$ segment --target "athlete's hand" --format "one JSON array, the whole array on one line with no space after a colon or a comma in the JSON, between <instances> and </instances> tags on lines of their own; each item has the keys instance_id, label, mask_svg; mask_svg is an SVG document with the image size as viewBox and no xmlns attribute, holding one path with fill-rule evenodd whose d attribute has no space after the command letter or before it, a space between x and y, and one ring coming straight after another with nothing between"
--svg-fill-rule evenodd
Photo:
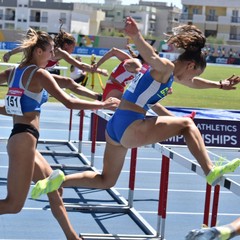
<instances>
[{"instance_id":1,"label":"athlete's hand","mask_svg":"<svg viewBox=\"0 0 240 240\"><path fill-rule=\"evenodd\" d=\"M97 71L98 65L97 67L97 63L95 63L91 65L92 69L93 72Z\"/></svg>"},{"instance_id":2,"label":"athlete's hand","mask_svg":"<svg viewBox=\"0 0 240 240\"><path fill-rule=\"evenodd\" d=\"M5 53L3 56L3 60L4 62L8 62L10 58L10 56L11 56L9 52Z\"/></svg>"},{"instance_id":3,"label":"athlete's hand","mask_svg":"<svg viewBox=\"0 0 240 240\"><path fill-rule=\"evenodd\" d=\"M136 21L132 18L131 17L127 17L125 23L125 29L124 29L126 33L128 36L133 37L137 35L138 35L139 31Z\"/></svg>"},{"instance_id":4,"label":"athlete's hand","mask_svg":"<svg viewBox=\"0 0 240 240\"><path fill-rule=\"evenodd\" d=\"M110 97L104 101L103 104L103 108L105 109L114 110L119 106L120 102L120 100L114 97Z\"/></svg>"},{"instance_id":5,"label":"athlete's hand","mask_svg":"<svg viewBox=\"0 0 240 240\"><path fill-rule=\"evenodd\" d=\"M219 82L220 84L220 88L224 90L232 90L236 89L236 86L234 86L240 83L240 76L238 76L232 75L232 76L226 79Z\"/></svg>"},{"instance_id":6,"label":"athlete's hand","mask_svg":"<svg viewBox=\"0 0 240 240\"><path fill-rule=\"evenodd\" d=\"M108 76L109 74L107 69L101 69L101 70L100 74L104 76Z\"/></svg>"}]
</instances>

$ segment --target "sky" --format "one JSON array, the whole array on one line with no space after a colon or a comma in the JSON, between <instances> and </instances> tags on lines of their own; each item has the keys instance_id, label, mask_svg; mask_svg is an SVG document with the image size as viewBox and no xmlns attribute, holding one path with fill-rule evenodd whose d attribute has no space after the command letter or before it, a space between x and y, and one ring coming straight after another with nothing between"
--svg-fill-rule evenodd
<instances>
[{"instance_id":1,"label":"sky","mask_svg":"<svg viewBox=\"0 0 240 240\"><path fill-rule=\"evenodd\" d=\"M165 2L169 3L166 5L170 6L171 4L172 2L172 4L178 6L176 7L182 8L181 0L154 0L154 1ZM64 0L64 2L78 2L91 3L95 2L93 3L104 3L104 0ZM122 0L122 4L125 5L134 4L139 3L139 0ZM151 1L153 0L144 0L147 1Z\"/></svg>"}]
</instances>

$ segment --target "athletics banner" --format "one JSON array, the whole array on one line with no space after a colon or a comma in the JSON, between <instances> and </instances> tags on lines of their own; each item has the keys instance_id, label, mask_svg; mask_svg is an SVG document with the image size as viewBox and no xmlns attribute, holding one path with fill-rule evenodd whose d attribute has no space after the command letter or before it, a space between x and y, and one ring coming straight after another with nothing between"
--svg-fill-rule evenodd
<instances>
[{"instance_id":1,"label":"athletics banner","mask_svg":"<svg viewBox=\"0 0 240 240\"><path fill-rule=\"evenodd\" d=\"M196 125L200 131L206 146L213 147L221 147L240 148L240 121L238 120L211 119L203 118L195 118L194 121ZM107 122L106 120L99 117L98 121L97 132L97 141L105 141L105 130ZM162 144L173 145L186 145L185 138L181 135L179 136L175 136L166 140L160 143ZM154 117L150 115L149 117ZM91 123L92 125L92 120Z\"/></svg>"},{"instance_id":2,"label":"athletics banner","mask_svg":"<svg viewBox=\"0 0 240 240\"><path fill-rule=\"evenodd\" d=\"M240 121L229 120L207 119L194 119L194 121L196 125L200 131L204 140L206 146L219 147L225 147L240 148ZM166 141L160 143L164 144L181 145L186 145L185 141L183 136L174 136Z\"/></svg>"},{"instance_id":3,"label":"athletics banner","mask_svg":"<svg viewBox=\"0 0 240 240\"><path fill-rule=\"evenodd\" d=\"M15 48L19 46L19 43L15 42L0 42L0 50L10 50Z\"/></svg>"}]
</instances>

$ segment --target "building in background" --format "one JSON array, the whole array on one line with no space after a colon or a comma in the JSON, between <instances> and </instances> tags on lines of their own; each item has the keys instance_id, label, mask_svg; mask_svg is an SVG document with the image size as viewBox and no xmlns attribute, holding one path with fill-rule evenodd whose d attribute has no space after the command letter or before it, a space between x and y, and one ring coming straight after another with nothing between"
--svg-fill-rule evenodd
<instances>
[{"instance_id":1,"label":"building in background","mask_svg":"<svg viewBox=\"0 0 240 240\"><path fill-rule=\"evenodd\" d=\"M69 3L64 2L61 0L47 0L43 1L35 0L0 0L0 29L5 30L12 30L25 31L30 27L34 29L38 29L52 33L57 33L59 30L59 18L64 23L63 28L65 31L78 34L91 35L96 35L104 31L111 31L114 29L120 32L123 28L124 21L127 16L131 16L135 18L139 24L142 34L146 36L162 37L162 33L170 31L172 27L179 23L179 18L181 13L180 9L173 6L168 7L167 3L163 3L142 1L138 4L132 5L122 5L122 0L105 0L105 4Z\"/></svg>"},{"instance_id":2,"label":"building in background","mask_svg":"<svg viewBox=\"0 0 240 240\"><path fill-rule=\"evenodd\" d=\"M123 30L125 18L131 15L138 23L142 34L147 37L152 36L160 39L164 38L163 34L171 32L171 29L181 23L188 24L194 24L204 32L207 37L212 36L223 40L228 45L240 45L240 9L239 0L206 0L199 1L197 0L182 0L183 9L182 10L174 6L167 6L167 2L148 1L140 0L139 4L123 5L121 0L105 0L104 4L94 3L89 4L85 3L67 3L62 0L0 0L0 41L12 41L17 38L12 32L17 30L24 32L30 27L36 29L40 29L52 33L58 33L60 24L59 19L64 23L63 28L65 31L76 34L91 35L100 35L104 32L119 31Z\"/></svg>"},{"instance_id":3,"label":"building in background","mask_svg":"<svg viewBox=\"0 0 240 240\"><path fill-rule=\"evenodd\" d=\"M101 21L105 18L105 14L100 10L94 10L91 6L75 3L66 3L61 1L45 0L47 1L27 0L0 0L0 29L5 30L14 30L25 31L29 28L38 29L52 33L58 33L60 24L59 20L63 21L63 27L65 31L86 34L97 34Z\"/></svg>"},{"instance_id":4,"label":"building in background","mask_svg":"<svg viewBox=\"0 0 240 240\"><path fill-rule=\"evenodd\" d=\"M223 39L227 45L240 45L240 0L200 0L182 0L183 10L182 14L180 19L181 23L193 24L197 26L204 32L207 37L213 36L219 39Z\"/></svg>"},{"instance_id":5,"label":"building in background","mask_svg":"<svg viewBox=\"0 0 240 240\"><path fill-rule=\"evenodd\" d=\"M121 0L105 0L105 4L93 3L87 5L91 6L95 9L100 9L106 13L106 17L104 21L101 22L101 26L100 31L110 31L117 30L121 31L123 28L123 24L127 16L132 16L138 23L140 30L144 36L151 36L161 38L165 37L162 34L170 32L172 28L179 25L179 19L181 14L181 10L175 6L167 6L167 2L147 1L140 0L139 4L123 5Z\"/></svg>"}]
</instances>

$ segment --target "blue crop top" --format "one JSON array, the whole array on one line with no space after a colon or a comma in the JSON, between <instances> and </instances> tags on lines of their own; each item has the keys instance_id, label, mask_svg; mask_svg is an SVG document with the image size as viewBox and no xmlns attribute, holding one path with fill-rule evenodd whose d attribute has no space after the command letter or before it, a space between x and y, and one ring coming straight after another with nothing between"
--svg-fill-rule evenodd
<instances>
[{"instance_id":1,"label":"blue crop top","mask_svg":"<svg viewBox=\"0 0 240 240\"><path fill-rule=\"evenodd\" d=\"M151 68L147 68L143 67L140 71L135 77L130 84L124 93L122 98L139 106L143 108L147 111L148 111L151 106L155 104L159 101L163 99L168 93L168 92L171 87L174 80L173 73L170 77L167 83L160 83L153 79L150 73Z\"/></svg>"},{"instance_id":2,"label":"blue crop top","mask_svg":"<svg viewBox=\"0 0 240 240\"><path fill-rule=\"evenodd\" d=\"M29 112L37 111L40 112L41 110L41 105L46 102L47 102L48 98L48 94L46 90L44 88L41 92L37 93L32 92L28 90L28 87L31 81L33 75L38 69L38 67L34 65L31 65L21 69L17 67L13 69L12 77L10 77L9 86L9 90L10 88L17 89L21 89L23 90L23 94L21 97L20 101L22 113ZM26 70L30 68L31 66L33 69L29 77L25 87L23 86L22 82L22 78Z\"/></svg>"}]
</instances>

